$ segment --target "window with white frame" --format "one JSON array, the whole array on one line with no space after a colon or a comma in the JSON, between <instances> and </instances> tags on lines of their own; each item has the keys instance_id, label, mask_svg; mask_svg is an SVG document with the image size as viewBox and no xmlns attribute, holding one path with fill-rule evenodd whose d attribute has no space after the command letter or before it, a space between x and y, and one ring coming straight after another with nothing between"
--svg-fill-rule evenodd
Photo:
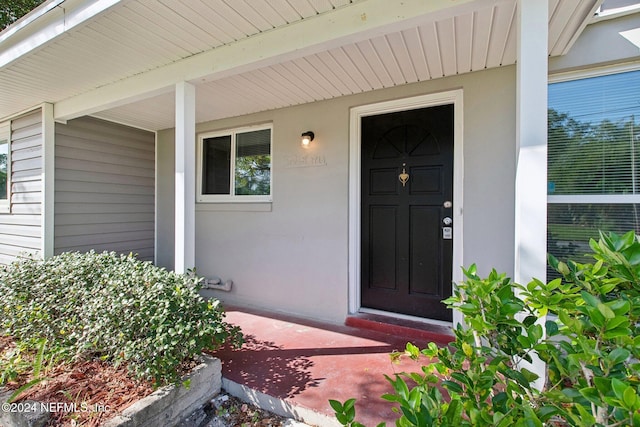
<instances>
[{"instance_id":1,"label":"window with white frame","mask_svg":"<svg viewBox=\"0 0 640 427\"><path fill-rule=\"evenodd\" d=\"M632 230L640 233L640 126L636 123L640 117L640 70L636 70L556 82L549 84L548 135L548 252L562 260L570 259L585 261L584 254L590 252L589 239L598 239L599 231L622 233ZM549 270L549 277L557 277L557 273Z\"/></svg>"},{"instance_id":2,"label":"window with white frame","mask_svg":"<svg viewBox=\"0 0 640 427\"><path fill-rule=\"evenodd\" d=\"M264 125L203 134L198 137L198 202L266 202L271 201L272 165L272 125Z\"/></svg>"},{"instance_id":3,"label":"window with white frame","mask_svg":"<svg viewBox=\"0 0 640 427\"><path fill-rule=\"evenodd\" d=\"M0 212L8 212L10 208L10 178L11 174L10 143L10 122L0 123Z\"/></svg>"}]
</instances>

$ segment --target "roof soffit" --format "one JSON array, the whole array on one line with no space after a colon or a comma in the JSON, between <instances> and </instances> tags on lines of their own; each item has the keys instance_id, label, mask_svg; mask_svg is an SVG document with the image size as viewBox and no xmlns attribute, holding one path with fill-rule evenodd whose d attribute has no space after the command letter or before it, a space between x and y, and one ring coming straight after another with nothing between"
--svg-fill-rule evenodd
<instances>
[{"instance_id":1,"label":"roof soffit","mask_svg":"<svg viewBox=\"0 0 640 427\"><path fill-rule=\"evenodd\" d=\"M515 63L515 0L360 0L288 1L265 0L265 4L287 4L288 8L263 10L247 9L248 0L235 0L226 25L220 21L222 15L205 17L207 22L216 22L215 40L205 38L213 31L196 17L208 3L200 0L123 0L97 17L65 33L46 46L26 55L0 73L0 93L7 94L6 106L0 96L0 117L12 113L8 109L18 101L37 103L45 101L55 102L55 117L62 120L99 112L104 116L127 116L142 111L164 94L172 93L175 82L188 80L197 85L199 92L224 94L230 90L242 98L247 88L274 86L259 94L267 99L260 104L260 110L274 108L503 65ZM567 46L581 29L596 0L550 0L550 52L556 54ZM235 100L234 107L204 119L253 112L256 107ZM150 118L137 126L156 129L168 126L168 108L157 119ZM170 4L174 9L163 7L150 14L152 4ZM190 20L196 22L192 27L184 24Z\"/></svg>"},{"instance_id":2,"label":"roof soffit","mask_svg":"<svg viewBox=\"0 0 640 427\"><path fill-rule=\"evenodd\" d=\"M460 10L473 4L475 0L458 0L453 8L450 0L363 0L338 8L230 43L215 48L127 78L60 102L56 106L56 118L66 119L89 113L107 107L125 104L131 99L147 94L153 96L164 91L172 90L174 84L180 81L188 81L199 84L251 71L323 51L331 48L366 39L400 29L415 27L419 22L448 14L454 15L456 10ZM102 104L89 108L99 98ZM503 3L510 0L498 0Z\"/></svg>"}]
</instances>

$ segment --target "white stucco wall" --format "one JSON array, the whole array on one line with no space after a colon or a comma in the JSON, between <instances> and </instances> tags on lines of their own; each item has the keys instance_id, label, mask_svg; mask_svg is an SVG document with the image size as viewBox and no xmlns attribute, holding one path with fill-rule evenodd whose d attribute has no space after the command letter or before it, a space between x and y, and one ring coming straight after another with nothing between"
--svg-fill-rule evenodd
<instances>
[{"instance_id":1,"label":"white stucco wall","mask_svg":"<svg viewBox=\"0 0 640 427\"><path fill-rule=\"evenodd\" d=\"M341 323L348 312L348 249L349 109L354 106L436 92L462 88L464 100L464 264L477 263L482 273L494 267L509 274L513 272L515 142L515 66L434 80L325 101L207 123L198 124L197 133L266 122L273 122L273 203L250 205L198 204L196 208L196 267L199 275L234 280L234 289L229 293L215 292L215 296L226 302L254 306ZM157 263L172 268L173 246L173 130L158 132L157 149ZM302 155L318 156L324 166L292 167L291 161ZM316 136L311 148L306 150L300 146L300 133L313 130Z\"/></svg>"}]
</instances>

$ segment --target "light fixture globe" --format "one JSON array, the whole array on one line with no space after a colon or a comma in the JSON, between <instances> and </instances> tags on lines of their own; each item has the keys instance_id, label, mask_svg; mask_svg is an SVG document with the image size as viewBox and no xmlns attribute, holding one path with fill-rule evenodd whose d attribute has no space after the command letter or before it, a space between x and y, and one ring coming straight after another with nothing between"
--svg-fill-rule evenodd
<instances>
[{"instance_id":1,"label":"light fixture globe","mask_svg":"<svg viewBox=\"0 0 640 427\"><path fill-rule=\"evenodd\" d=\"M301 145L306 148L310 145L311 141L313 141L314 137L314 132L310 131L307 131L301 134Z\"/></svg>"}]
</instances>

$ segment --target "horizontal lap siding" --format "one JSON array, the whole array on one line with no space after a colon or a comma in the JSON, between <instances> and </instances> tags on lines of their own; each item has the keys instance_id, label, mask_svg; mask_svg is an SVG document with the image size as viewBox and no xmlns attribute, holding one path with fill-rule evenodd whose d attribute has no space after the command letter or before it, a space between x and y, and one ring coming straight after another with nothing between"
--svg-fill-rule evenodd
<instances>
[{"instance_id":1,"label":"horizontal lap siding","mask_svg":"<svg viewBox=\"0 0 640 427\"><path fill-rule=\"evenodd\" d=\"M83 118L70 121L65 125L56 124L55 240L55 254L67 251L115 251L121 253L135 252L141 259L150 260L154 259L155 197L155 137L152 133L92 118Z\"/></svg>"},{"instance_id":2,"label":"horizontal lap siding","mask_svg":"<svg viewBox=\"0 0 640 427\"><path fill-rule=\"evenodd\" d=\"M42 117L41 110L37 111L11 121L11 208L10 213L0 215L0 264L8 264L20 256L27 254L33 254L40 257L42 242L42 221L41 212L42 204Z\"/></svg>"}]
</instances>

